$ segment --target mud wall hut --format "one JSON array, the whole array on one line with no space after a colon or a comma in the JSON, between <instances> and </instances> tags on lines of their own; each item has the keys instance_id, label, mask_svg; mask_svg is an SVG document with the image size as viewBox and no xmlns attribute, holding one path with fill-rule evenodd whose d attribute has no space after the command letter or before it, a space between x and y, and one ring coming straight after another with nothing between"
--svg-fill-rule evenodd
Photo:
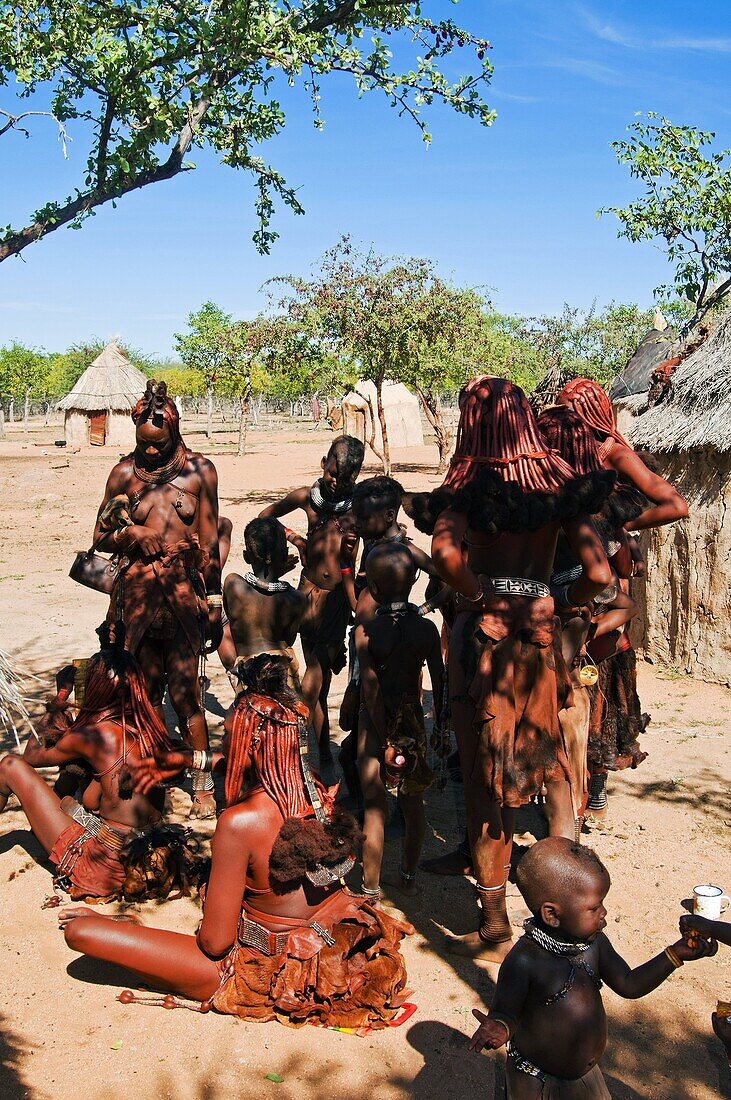
<instances>
[{"instance_id":1,"label":"mud wall hut","mask_svg":"<svg viewBox=\"0 0 731 1100\"><path fill-rule=\"evenodd\" d=\"M382 397L390 448L418 446L424 443L419 400L404 384L385 381L382 388ZM344 434L351 435L366 443L372 440L378 453L382 452L382 434L378 417L375 384L370 381L361 381L342 401Z\"/></svg>"},{"instance_id":2,"label":"mud wall hut","mask_svg":"<svg viewBox=\"0 0 731 1100\"><path fill-rule=\"evenodd\" d=\"M64 428L67 445L75 447L108 446L123 450L133 450L135 437L130 412L145 389L147 379L144 374L130 363L116 343L111 341L83 373L70 393L57 406L64 411Z\"/></svg>"},{"instance_id":3,"label":"mud wall hut","mask_svg":"<svg viewBox=\"0 0 731 1100\"><path fill-rule=\"evenodd\" d=\"M687 520L643 533L642 546L647 562L647 578L634 588L641 609L634 628L634 639L646 657L703 679L731 685L731 310L717 324L704 343L676 368L664 398L625 426L633 445L654 455L660 474L672 482L688 501L689 513Z\"/></svg>"}]
</instances>

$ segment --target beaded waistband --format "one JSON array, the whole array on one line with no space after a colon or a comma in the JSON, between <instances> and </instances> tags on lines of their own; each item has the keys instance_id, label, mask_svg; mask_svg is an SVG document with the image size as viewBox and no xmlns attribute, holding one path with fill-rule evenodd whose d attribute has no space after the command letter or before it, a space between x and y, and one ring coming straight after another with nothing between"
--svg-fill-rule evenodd
<instances>
[{"instance_id":1,"label":"beaded waistband","mask_svg":"<svg viewBox=\"0 0 731 1100\"><path fill-rule=\"evenodd\" d=\"M537 598L544 598L550 596L550 587L544 583L525 578L510 577L491 578L491 583L496 593L502 595L525 596Z\"/></svg>"}]
</instances>

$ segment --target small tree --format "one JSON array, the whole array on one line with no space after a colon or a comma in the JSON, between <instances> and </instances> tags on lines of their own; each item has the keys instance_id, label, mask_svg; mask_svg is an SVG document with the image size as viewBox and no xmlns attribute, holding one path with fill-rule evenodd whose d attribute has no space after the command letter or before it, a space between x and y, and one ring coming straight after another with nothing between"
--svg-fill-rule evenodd
<instances>
[{"instance_id":1,"label":"small tree","mask_svg":"<svg viewBox=\"0 0 731 1100\"><path fill-rule=\"evenodd\" d=\"M184 365L202 375L205 387L207 420L206 427L206 436L210 441L212 433L213 393L221 373L228 362L228 352L225 345L228 338L228 331L232 324L232 318L213 302L207 301L199 310L191 312L188 319L189 332L184 334L176 333L174 337L177 351Z\"/></svg>"},{"instance_id":2,"label":"small tree","mask_svg":"<svg viewBox=\"0 0 731 1100\"><path fill-rule=\"evenodd\" d=\"M34 349L28 348L16 341L6 347L0 349L0 395L3 399L9 398L13 407L15 400L23 400L23 422L27 431L28 425L30 399L33 391L41 388L43 380L48 371L49 365L48 357L43 353Z\"/></svg>"},{"instance_id":3,"label":"small tree","mask_svg":"<svg viewBox=\"0 0 731 1100\"><path fill-rule=\"evenodd\" d=\"M376 413L381 430L382 450L378 450L372 437L367 441L381 462L385 473L390 473L391 465L388 431L383 402L383 385L386 380L398 380L411 370L411 365L418 357L420 345L427 323L423 302L433 276L429 261L413 258L388 258L372 252L361 252L345 237L325 254L312 280L287 276L274 281L290 287L291 293L280 302L294 325L304 322L319 340L323 356L334 347L342 360L357 362L360 377L373 381L376 392Z\"/></svg>"},{"instance_id":4,"label":"small tree","mask_svg":"<svg viewBox=\"0 0 731 1100\"><path fill-rule=\"evenodd\" d=\"M256 368L270 340L270 323L265 317L261 316L252 321L238 321L224 327L220 334L220 349L222 358L219 377L220 391L238 400L239 406L239 419L237 453L240 457L245 452L254 383L260 384L263 380Z\"/></svg>"},{"instance_id":5,"label":"small tree","mask_svg":"<svg viewBox=\"0 0 731 1100\"><path fill-rule=\"evenodd\" d=\"M480 326L484 303L475 291L452 288L434 276L431 266L426 276L424 294L412 303L413 312L408 324L411 330L413 343L408 353L396 366L397 378L416 392L435 435L439 456L437 473L446 471L450 455L453 434L444 417L441 396L459 389L468 376L474 361L474 338Z\"/></svg>"},{"instance_id":6,"label":"small tree","mask_svg":"<svg viewBox=\"0 0 731 1100\"><path fill-rule=\"evenodd\" d=\"M731 150L707 154L703 151L711 144L716 134L676 124L652 112L646 116L649 121L637 120L628 127L630 138L612 143L620 163L628 166L631 176L644 185L644 194L626 207L607 207L599 213L614 213L623 225L618 234L632 241L657 240L675 269L674 286L657 288L659 293L672 291L692 303L693 313L684 330L689 330L731 291Z\"/></svg>"}]
</instances>

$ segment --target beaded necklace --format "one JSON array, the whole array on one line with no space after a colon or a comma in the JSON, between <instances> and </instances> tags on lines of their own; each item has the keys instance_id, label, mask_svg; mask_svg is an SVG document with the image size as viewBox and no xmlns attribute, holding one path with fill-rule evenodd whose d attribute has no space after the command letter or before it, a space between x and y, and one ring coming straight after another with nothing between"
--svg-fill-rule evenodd
<instances>
[{"instance_id":1,"label":"beaded necklace","mask_svg":"<svg viewBox=\"0 0 731 1100\"><path fill-rule=\"evenodd\" d=\"M565 959L569 962L569 974L562 988L544 1001L544 1005L551 1005L566 996L572 988L575 980L577 966L583 968L597 989L601 989L603 984L601 979L585 959L577 958L588 951L592 944L578 941L568 942L560 940L544 930L538 927L531 918L524 922L525 935L533 941L546 952Z\"/></svg>"},{"instance_id":2,"label":"beaded necklace","mask_svg":"<svg viewBox=\"0 0 731 1100\"><path fill-rule=\"evenodd\" d=\"M352 495L341 500L335 501L331 501L324 497L321 488L321 478L311 487L310 494L310 502L313 509L318 515L339 516L343 514L349 510L352 504Z\"/></svg>"},{"instance_id":3,"label":"beaded necklace","mask_svg":"<svg viewBox=\"0 0 731 1100\"><path fill-rule=\"evenodd\" d=\"M182 440L179 440L171 458L165 463L150 470L137 464L136 452L133 461L133 470L135 477L142 482L148 484L164 484L170 482L182 471L187 459L187 452Z\"/></svg>"},{"instance_id":4,"label":"beaded necklace","mask_svg":"<svg viewBox=\"0 0 731 1100\"><path fill-rule=\"evenodd\" d=\"M244 574L244 580L252 587L258 591L265 594L271 594L288 590L292 587L286 582L277 580L271 582L265 581L257 577L253 572L250 571Z\"/></svg>"}]
</instances>

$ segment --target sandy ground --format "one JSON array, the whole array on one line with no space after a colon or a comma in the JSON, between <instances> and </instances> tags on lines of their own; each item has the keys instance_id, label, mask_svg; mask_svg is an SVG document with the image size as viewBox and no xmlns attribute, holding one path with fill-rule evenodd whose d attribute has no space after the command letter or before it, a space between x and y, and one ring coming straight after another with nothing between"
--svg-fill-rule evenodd
<instances>
[{"instance_id":1,"label":"sandy ground","mask_svg":"<svg viewBox=\"0 0 731 1100\"><path fill-rule=\"evenodd\" d=\"M503 1095L501 1059L467 1053L465 1041L472 1028L471 1008L491 1000L495 969L448 957L443 950L440 926L459 933L474 927L477 908L468 881L421 876L421 897L402 906L418 931L404 947L418 1010L406 1026L364 1039L310 1028L293 1031L277 1025L249 1025L226 1017L121 1005L114 998L129 983L122 973L74 956L66 948L53 910L40 909L51 888L48 865L14 799L0 822L0 942L5 960L0 1008L0 1098L63 1097L215 1100L252 1095L287 1100L414 1097L453 1100L471 1095L490 1098ZM611 820L606 832L588 837L612 873L608 931L616 947L635 965L677 938L677 916L694 883L711 881L731 888L728 724L731 692L643 665L640 676L643 702L654 718L644 743L650 754L640 770L611 780ZM36 681L29 682L36 700L49 690L54 670L71 659L94 652L94 628L105 614L105 598L76 586L67 575L75 549L88 547L94 516L114 454L68 455L36 445L60 436L54 427L13 433L0 446L0 643ZM611 1035L603 1065L613 1098L706 1099L731 1095L731 1077L708 1020L717 999L731 997L731 952L722 948L717 958L687 966L647 999L627 1003L605 990ZM188 442L213 456L219 469L221 510L235 522L235 541L229 568L240 568L240 541L244 523L285 490L314 480L328 435L304 430L282 434L253 433L250 453L239 460L231 451L232 436L216 435L213 447L188 432ZM427 854L437 854L460 839L460 786L429 792ZM200 916L195 903L186 900L142 907L145 922L192 933ZM396 453L396 473L409 488L433 486L433 448ZM232 691L215 660L208 703L215 735ZM542 816L533 808L524 810L519 827L529 837L544 835ZM386 868L398 859L398 838L390 837ZM346 683L340 675L332 693L334 715ZM184 813L189 796L179 793L175 808ZM520 897L513 896L515 918L520 918ZM281 1084L265 1079L272 1072L283 1078Z\"/></svg>"}]
</instances>

